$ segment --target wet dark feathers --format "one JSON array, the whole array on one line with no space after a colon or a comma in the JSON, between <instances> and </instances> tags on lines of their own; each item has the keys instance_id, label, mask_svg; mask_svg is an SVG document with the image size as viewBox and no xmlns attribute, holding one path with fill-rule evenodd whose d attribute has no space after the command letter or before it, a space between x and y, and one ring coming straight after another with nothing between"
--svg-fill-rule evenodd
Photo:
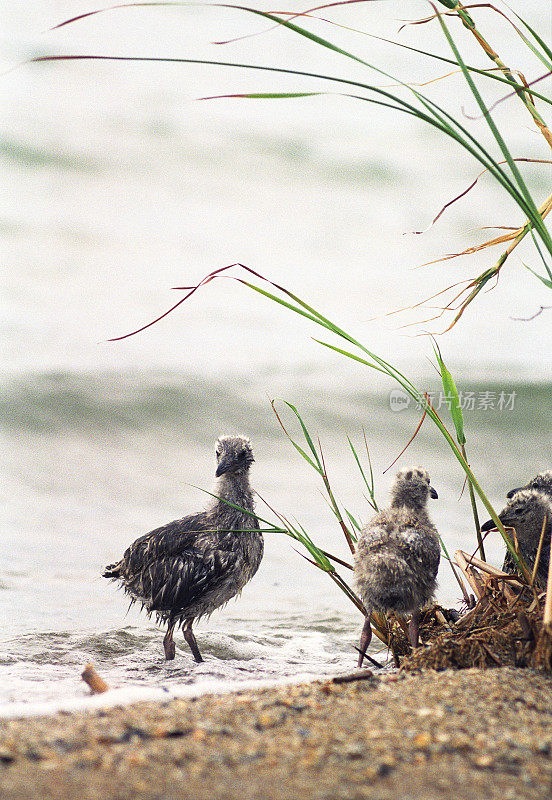
<instances>
[{"instance_id":1,"label":"wet dark feathers","mask_svg":"<svg viewBox=\"0 0 552 800\"><path fill-rule=\"evenodd\" d=\"M161 620L175 620L179 622L207 615L237 594L257 570L263 555L263 541L255 518L230 508L219 512L215 526L212 512L204 512L173 521L138 538L125 552L121 561L106 568L103 577L121 580L124 589L134 602L139 601L149 614L154 614ZM221 529L221 516L226 517L227 529Z\"/></svg>"}]
</instances>

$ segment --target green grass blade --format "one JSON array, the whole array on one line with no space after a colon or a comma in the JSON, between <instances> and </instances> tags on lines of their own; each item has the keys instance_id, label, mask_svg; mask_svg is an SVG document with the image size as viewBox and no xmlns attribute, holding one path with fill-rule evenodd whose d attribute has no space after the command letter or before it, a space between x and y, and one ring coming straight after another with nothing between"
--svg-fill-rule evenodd
<instances>
[{"instance_id":1,"label":"green grass blade","mask_svg":"<svg viewBox=\"0 0 552 800\"><path fill-rule=\"evenodd\" d=\"M268 526L266 530L268 532L272 532L281 533L285 531L281 528L279 528L263 518L257 513L241 507L214 493L201 487L190 485L194 488L218 500L222 501L227 505L246 514L251 517L263 523Z\"/></svg>"},{"instance_id":2,"label":"green grass blade","mask_svg":"<svg viewBox=\"0 0 552 800\"><path fill-rule=\"evenodd\" d=\"M530 267L528 265L524 265L524 267L542 282L547 288L552 289L552 280L548 279L543 276L542 276Z\"/></svg>"},{"instance_id":3,"label":"green grass blade","mask_svg":"<svg viewBox=\"0 0 552 800\"><path fill-rule=\"evenodd\" d=\"M315 460L313 461L309 455L305 451L292 437L283 423L276 409L276 400L271 400L271 406L282 429L286 437L301 456L317 473L323 477L323 467L317 452L296 409L285 401L281 401L293 410L299 420L308 443Z\"/></svg>"},{"instance_id":4,"label":"green grass blade","mask_svg":"<svg viewBox=\"0 0 552 800\"><path fill-rule=\"evenodd\" d=\"M326 555L312 540L301 525L295 526L288 520L281 515L278 515L283 525L283 531L288 537L301 544L313 558L316 565L325 572L330 573L335 572L335 569Z\"/></svg>"},{"instance_id":5,"label":"green grass blade","mask_svg":"<svg viewBox=\"0 0 552 800\"><path fill-rule=\"evenodd\" d=\"M263 93L260 92L256 93L242 93L223 95L219 95L211 97L200 98L204 100L211 99L291 99L318 96L326 94L325 92L267 92Z\"/></svg>"},{"instance_id":6,"label":"green grass blade","mask_svg":"<svg viewBox=\"0 0 552 800\"><path fill-rule=\"evenodd\" d=\"M539 243L535 236L534 231L532 227L530 227L530 233L531 237L540 257L544 267L550 279L552 279L552 270L548 264L546 260L545 256L542 251Z\"/></svg>"},{"instance_id":7,"label":"green grass blade","mask_svg":"<svg viewBox=\"0 0 552 800\"><path fill-rule=\"evenodd\" d=\"M361 526L354 516L346 509L344 509L347 516L352 526L356 531L360 532L361 530Z\"/></svg>"},{"instance_id":8,"label":"green grass blade","mask_svg":"<svg viewBox=\"0 0 552 800\"><path fill-rule=\"evenodd\" d=\"M363 468L356 450L349 436L346 437L356 462L359 470L372 502L374 509L378 512L378 508L374 494L374 481L372 467L370 462L370 481L367 477Z\"/></svg>"},{"instance_id":9,"label":"green grass blade","mask_svg":"<svg viewBox=\"0 0 552 800\"><path fill-rule=\"evenodd\" d=\"M479 106L490 129L509 167L529 210L528 216L534 225L550 253L552 253L552 240L547 230L530 193L512 156L495 122L477 88L443 19L442 15L438 15L438 20L445 36L464 75L466 81L476 101Z\"/></svg>"},{"instance_id":10,"label":"green grass blade","mask_svg":"<svg viewBox=\"0 0 552 800\"><path fill-rule=\"evenodd\" d=\"M524 26L531 34L540 46L548 58L549 59L544 59L539 52L535 50L527 39L523 39L525 43L550 71L552 68L552 50L540 36L525 20L514 11L510 9L514 15Z\"/></svg>"},{"instance_id":11,"label":"green grass blade","mask_svg":"<svg viewBox=\"0 0 552 800\"><path fill-rule=\"evenodd\" d=\"M323 475L324 470L318 453L304 422L297 409L294 405L286 401L283 401L288 408L294 413L301 427L305 439L318 466L318 471Z\"/></svg>"},{"instance_id":12,"label":"green grass blade","mask_svg":"<svg viewBox=\"0 0 552 800\"><path fill-rule=\"evenodd\" d=\"M450 412L456 431L458 441L460 445L464 445L466 441L464 430L464 422L458 392L453 377L443 361L438 345L434 341L434 351L440 369L443 388L445 393L445 397L450 403Z\"/></svg>"}]
</instances>

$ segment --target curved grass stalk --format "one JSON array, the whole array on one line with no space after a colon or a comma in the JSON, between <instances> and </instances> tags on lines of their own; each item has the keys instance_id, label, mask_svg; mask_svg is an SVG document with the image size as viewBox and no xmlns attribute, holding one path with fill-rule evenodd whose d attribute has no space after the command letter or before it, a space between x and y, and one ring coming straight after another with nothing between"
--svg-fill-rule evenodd
<instances>
[{"instance_id":1,"label":"curved grass stalk","mask_svg":"<svg viewBox=\"0 0 552 800\"><path fill-rule=\"evenodd\" d=\"M243 278L233 277L241 284L295 313L306 318L347 342L361 353L352 352L313 337L315 341L332 351L366 366L389 377L400 385L403 389L427 414L437 427L495 524L517 564L519 560L501 521L470 467L464 454L434 408L428 396L421 392L401 371L366 347L352 336L286 288L269 280L253 269L242 264L237 263L214 271L202 279L196 286L191 288L181 302L187 299L200 287L221 276L224 271L238 267L255 276L260 280L268 284L288 298L281 297ZM323 478L325 470L322 459L317 454L312 440L305 427L304 432L313 456L312 460L298 444L296 447ZM287 404L293 411L293 405Z\"/></svg>"},{"instance_id":2,"label":"curved grass stalk","mask_svg":"<svg viewBox=\"0 0 552 800\"><path fill-rule=\"evenodd\" d=\"M34 61L93 59L132 61L158 61L205 64L302 76L363 90L363 94L339 93L345 96L389 108L415 117L456 141L492 175L514 200L527 218L525 225L510 233L463 252L468 253L511 239L512 243L493 266L468 283L461 293L441 310L441 314L454 310L453 303L464 296L448 330L458 322L467 308L491 279L497 277L507 258L526 234L530 232L549 279L535 273L545 286L551 289L552 271L544 255L552 255L552 238L543 220L550 209L550 197L538 209L520 171L505 141L474 81L475 74L505 82L518 94L530 112L533 120L551 146L552 134L536 110L533 98L539 94L530 89L522 74L519 81L514 76L515 71L508 68L477 28L466 6L456 0L434 0L446 8L448 12L440 12L434 2L430 2L439 25L452 51L453 58L446 58L404 45L399 46L451 63L460 69L503 157L499 160L456 118L411 84L396 78L387 71L299 25L294 21L323 8L368 0L346 0L342 2L329 3L304 12L267 12L253 7L229 3L204 3L200 5L233 9L258 16L314 43L355 62L393 81L413 98L413 102L408 102L396 93L363 81L354 81L336 76L286 68L214 60L80 55L37 57ZM466 64L445 22L444 16L456 16L475 38L485 53L494 62L498 75ZM536 45L503 13L489 4L489 8L503 16L547 67L552 67L552 51L531 27L521 21ZM194 6L194 2L159 2L124 3L84 14L61 23L61 27L88 16L110 10L146 6ZM254 99L286 99L306 97L326 93L325 92L277 92L238 94L226 96ZM542 94L544 102L551 101Z\"/></svg>"},{"instance_id":3,"label":"curved grass stalk","mask_svg":"<svg viewBox=\"0 0 552 800\"><path fill-rule=\"evenodd\" d=\"M496 65L510 82L518 95L530 113L535 123L549 144L552 148L552 134L539 114L536 109L530 94L527 90L526 86L518 84L511 71L502 61L498 55L479 31L476 27L472 18L467 14L463 5L459 2L454 2L454 9L458 14L464 25L474 36L486 54ZM438 14L439 21L443 27L444 24L441 18L443 16ZM535 49L527 42L527 43L535 53ZM442 4L443 0L439 0Z\"/></svg>"},{"instance_id":4,"label":"curved grass stalk","mask_svg":"<svg viewBox=\"0 0 552 800\"><path fill-rule=\"evenodd\" d=\"M452 452L496 526L517 564L519 560L498 516L468 463L466 458L430 402L421 391L417 389L411 381L397 369L371 351L339 327L295 295L282 287L275 286L296 302L296 307L281 298L247 281L239 279L244 285L257 292L301 315L306 316L317 324L354 345L363 355L359 355L322 340L314 340L329 349L379 372L385 374L398 383L409 396L425 410L439 430Z\"/></svg>"},{"instance_id":5,"label":"curved grass stalk","mask_svg":"<svg viewBox=\"0 0 552 800\"><path fill-rule=\"evenodd\" d=\"M302 12L288 12L289 20L303 17L315 19L326 22L336 27L386 42L412 51L440 61L458 66L454 60L398 42L338 23L316 16L312 12L334 7L353 3L370 2L370 0L348 0L348 2L336 2L327 4ZM158 0L158 2L134 2L117 4L81 14L66 20L52 27L52 31L89 17L115 10L135 7L170 6L211 6L215 4L205 3L177 2L165 2ZM495 75L490 71L467 65L470 71L490 78L497 81L512 85L512 80L501 75ZM532 44L512 22L508 20L526 44L544 64L548 70L552 70L552 62L546 60ZM536 39L550 56L552 59L552 53L540 37L516 14L518 18L532 33ZM552 100L547 96L531 90L530 94L547 103L552 105ZM214 44L226 44L233 42L240 41L244 38L250 38L246 36L223 42L214 42ZM234 7L221 4L216 4L221 7ZM279 22L272 27L276 28L283 22ZM504 71L502 67L496 67L500 72ZM268 31L262 31L255 35L260 35ZM444 0L438 0L445 6ZM513 83L518 87L517 81ZM524 84L525 90L529 88Z\"/></svg>"},{"instance_id":6,"label":"curved grass stalk","mask_svg":"<svg viewBox=\"0 0 552 800\"><path fill-rule=\"evenodd\" d=\"M520 175L495 125L493 133L507 161L514 178L513 182L486 150L461 123L428 98L403 81L399 80L380 68L297 25L274 14L251 7L234 4L222 3L220 4L205 4L244 11L261 17L283 26L321 46L355 61L396 82L412 93L418 102L425 108L425 112L383 89L367 84L357 83L364 89L381 95L401 110L410 112L422 120L434 126L463 146L492 173L514 199L535 226L550 253L552 253L552 242ZM144 5L185 5L189 7L190 3L166 2L157 3L138 3L122 4L116 7L123 8ZM439 21L456 57L461 58L440 15ZM233 66L268 69L295 74L306 74L297 71L272 68L264 68L257 65L244 65L234 64ZM33 59L37 61L56 60L63 59L63 56L46 57ZM458 64L469 79L469 72L460 58ZM470 87L478 98L477 90L470 77ZM68 24L82 18L82 15L60 24ZM183 62L201 63L201 60L190 60L182 59ZM328 80L336 79L332 76L318 76L317 77ZM219 62L221 66L231 66L228 62ZM131 56L120 60L133 60ZM178 61L178 59L167 59L167 61ZM136 60L155 60L137 58ZM342 83L347 82L337 78Z\"/></svg>"}]
</instances>

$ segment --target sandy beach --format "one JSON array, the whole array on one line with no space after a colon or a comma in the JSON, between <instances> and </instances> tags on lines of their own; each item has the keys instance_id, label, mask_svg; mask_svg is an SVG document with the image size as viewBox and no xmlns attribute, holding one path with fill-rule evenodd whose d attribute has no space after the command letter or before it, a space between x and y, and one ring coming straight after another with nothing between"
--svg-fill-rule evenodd
<instances>
[{"instance_id":1,"label":"sandy beach","mask_svg":"<svg viewBox=\"0 0 552 800\"><path fill-rule=\"evenodd\" d=\"M39 798L46 800L86 800L177 799L264 800L362 798L498 798L548 798L552 789L552 677L529 670L505 668L370 676L348 682L325 681L154 703L138 703L131 706L34 718L5 720L0 723L0 793L4 800Z\"/></svg>"}]
</instances>

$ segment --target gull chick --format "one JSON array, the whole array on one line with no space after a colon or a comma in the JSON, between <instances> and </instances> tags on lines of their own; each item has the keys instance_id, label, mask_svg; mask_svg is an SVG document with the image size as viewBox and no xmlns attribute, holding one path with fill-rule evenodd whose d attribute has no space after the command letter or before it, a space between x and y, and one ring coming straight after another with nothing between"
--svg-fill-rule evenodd
<instances>
[{"instance_id":1,"label":"gull chick","mask_svg":"<svg viewBox=\"0 0 552 800\"><path fill-rule=\"evenodd\" d=\"M543 542L536 575L536 583L544 589L547 583L548 570L552 529L552 497L535 489L519 489L511 496L507 504L498 516L505 527L515 529L520 553L531 572L534 566L545 519L546 518ZM509 549L507 548L502 569L509 574L517 574L517 565ZM495 522L491 518L481 526L481 531L488 531L496 528Z\"/></svg>"},{"instance_id":2,"label":"gull chick","mask_svg":"<svg viewBox=\"0 0 552 800\"><path fill-rule=\"evenodd\" d=\"M354 575L356 586L367 610L367 614L361 635L358 666L362 665L363 659L371 639L371 615L373 610L392 611L411 615L409 626L409 640L412 647L417 647L420 609L431 599L436 588L436 579L440 558L440 546L437 530L430 520L426 508L428 497L437 498L437 493L430 483L429 473L421 467L411 467L400 470L391 491L391 504L389 508L378 513L362 530L358 541L354 562Z\"/></svg>"},{"instance_id":3,"label":"gull chick","mask_svg":"<svg viewBox=\"0 0 552 800\"><path fill-rule=\"evenodd\" d=\"M547 470L537 474L534 478L529 481L525 486L510 490L506 495L507 499L511 499L516 493L522 489L535 489L540 491L547 495L552 499L552 470Z\"/></svg>"},{"instance_id":4,"label":"gull chick","mask_svg":"<svg viewBox=\"0 0 552 800\"><path fill-rule=\"evenodd\" d=\"M197 662L203 661L192 628L194 620L207 616L238 594L257 571L262 559L264 543L254 511L253 491L249 483L249 469L254 460L250 440L242 436L221 436L216 443L217 476L216 498L208 510L173 521L146 534L130 545L119 562L106 567L103 577L119 580L125 592L135 601L140 602L148 615L155 614L158 621L168 625L164 640L165 659L171 660L175 658L174 628L182 626L184 638Z\"/></svg>"}]
</instances>

